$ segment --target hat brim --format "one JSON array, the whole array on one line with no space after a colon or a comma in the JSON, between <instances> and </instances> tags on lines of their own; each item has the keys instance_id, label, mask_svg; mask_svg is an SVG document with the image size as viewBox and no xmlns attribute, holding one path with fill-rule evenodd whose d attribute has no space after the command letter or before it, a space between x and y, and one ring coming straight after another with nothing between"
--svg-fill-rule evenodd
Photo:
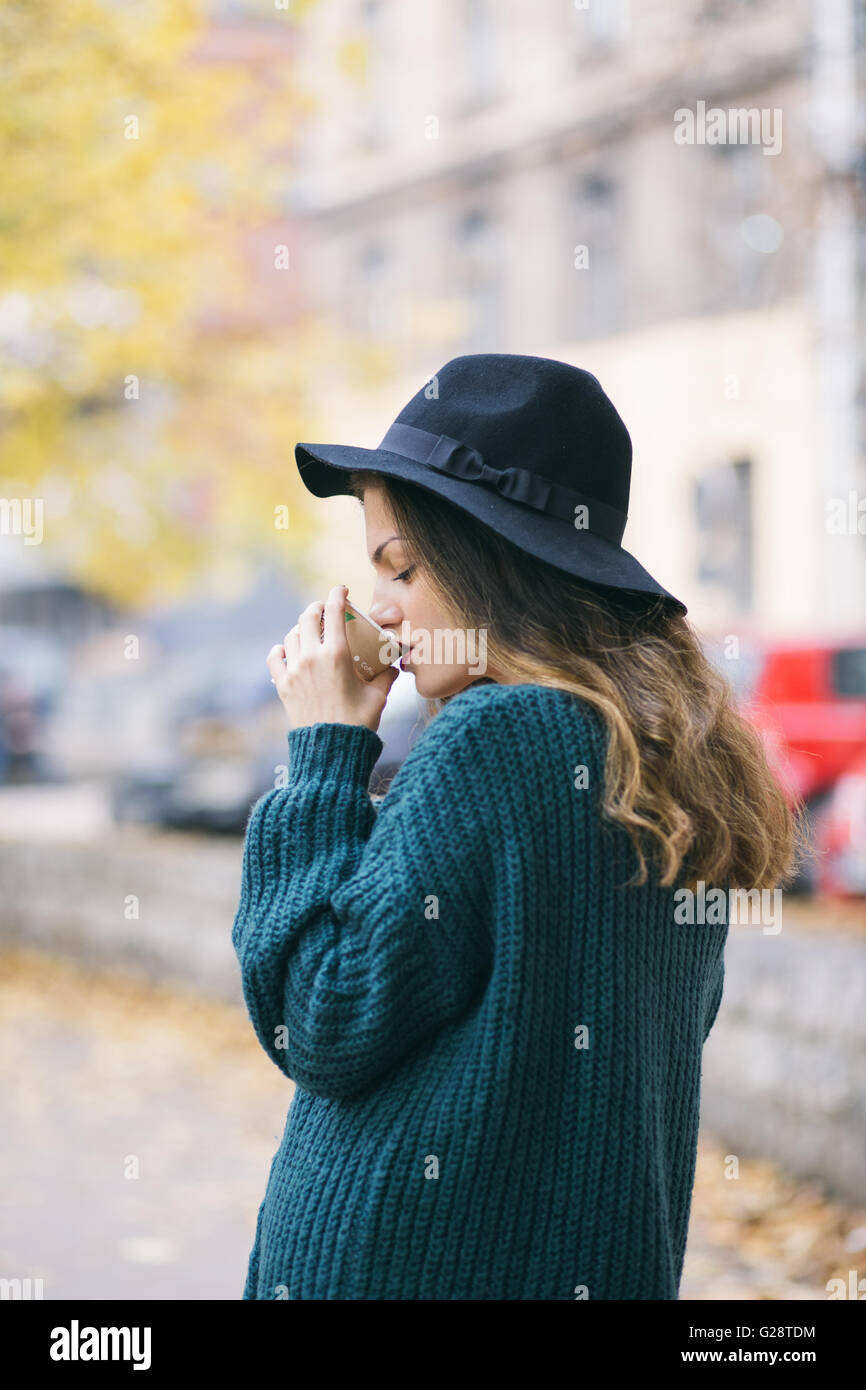
<instances>
[{"instance_id":1,"label":"hat brim","mask_svg":"<svg viewBox=\"0 0 866 1390\"><path fill-rule=\"evenodd\" d=\"M448 500L528 554L592 584L659 596L683 616L688 612L686 605L671 594L627 551L607 539L504 497L486 486L437 471L421 463L388 450L304 442L295 445L295 458L303 484L313 495L321 498L349 494L349 473L360 469L401 479Z\"/></svg>"}]
</instances>

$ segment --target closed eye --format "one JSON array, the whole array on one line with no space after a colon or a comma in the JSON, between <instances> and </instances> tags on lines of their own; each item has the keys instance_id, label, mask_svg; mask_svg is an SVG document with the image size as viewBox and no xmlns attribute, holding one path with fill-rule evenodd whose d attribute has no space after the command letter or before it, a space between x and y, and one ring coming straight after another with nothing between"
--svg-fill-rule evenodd
<instances>
[{"instance_id":1,"label":"closed eye","mask_svg":"<svg viewBox=\"0 0 866 1390\"><path fill-rule=\"evenodd\" d=\"M395 582L407 582L413 573L416 566L411 566L399 574L395 576Z\"/></svg>"}]
</instances>

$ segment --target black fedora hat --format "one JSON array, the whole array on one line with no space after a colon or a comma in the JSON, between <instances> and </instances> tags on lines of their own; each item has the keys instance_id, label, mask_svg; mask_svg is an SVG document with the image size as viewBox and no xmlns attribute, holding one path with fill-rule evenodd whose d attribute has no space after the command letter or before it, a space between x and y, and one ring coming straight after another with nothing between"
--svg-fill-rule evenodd
<instances>
[{"instance_id":1,"label":"black fedora hat","mask_svg":"<svg viewBox=\"0 0 866 1390\"><path fill-rule=\"evenodd\" d=\"M298 442L294 454L304 485L317 498L348 493L349 471L362 469L402 479L442 496L527 553L592 584L659 596L671 608L685 615L687 607L662 587L620 543L626 525L633 451L628 430L594 375L558 360L523 355L477 353L450 359L407 403L376 448Z\"/></svg>"}]
</instances>

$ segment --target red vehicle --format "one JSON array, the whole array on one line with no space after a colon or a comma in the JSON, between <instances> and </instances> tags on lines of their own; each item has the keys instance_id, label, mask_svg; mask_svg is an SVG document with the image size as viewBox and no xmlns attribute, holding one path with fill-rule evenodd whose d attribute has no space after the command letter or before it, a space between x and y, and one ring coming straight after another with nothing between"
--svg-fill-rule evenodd
<instances>
[{"instance_id":1,"label":"red vehicle","mask_svg":"<svg viewBox=\"0 0 866 1390\"><path fill-rule=\"evenodd\" d=\"M803 797L818 854L803 870L794 888L832 894L866 894L866 630L844 638L780 642L752 633L737 638L715 635L705 639L706 654L732 682L741 710L761 730L772 766L786 792Z\"/></svg>"}]
</instances>

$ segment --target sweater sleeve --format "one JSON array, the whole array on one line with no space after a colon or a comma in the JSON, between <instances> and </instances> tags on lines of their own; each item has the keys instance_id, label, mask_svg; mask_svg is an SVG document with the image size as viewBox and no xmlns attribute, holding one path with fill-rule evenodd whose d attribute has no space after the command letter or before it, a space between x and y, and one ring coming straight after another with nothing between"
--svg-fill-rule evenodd
<instances>
[{"instance_id":1,"label":"sweater sleeve","mask_svg":"<svg viewBox=\"0 0 866 1390\"><path fill-rule=\"evenodd\" d=\"M402 763L377 812L366 789L371 770L383 746L377 734L361 724L318 723L290 730L288 784L265 794L252 808L246 830L240 900L232 931L246 1002L257 1037L273 1062L302 1088L321 1097L349 1099L368 1089L438 1031L462 1018L483 988L493 960L485 875L479 871L496 801L471 766L480 741L472 736L479 718L445 708L424 731Z\"/></svg>"}]
</instances>

